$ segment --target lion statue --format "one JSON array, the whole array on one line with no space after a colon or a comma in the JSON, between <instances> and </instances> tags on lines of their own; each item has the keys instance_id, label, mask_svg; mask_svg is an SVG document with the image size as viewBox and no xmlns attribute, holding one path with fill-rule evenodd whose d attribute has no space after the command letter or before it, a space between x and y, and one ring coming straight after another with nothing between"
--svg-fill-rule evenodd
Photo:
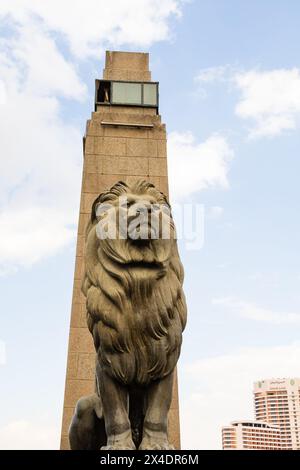
<instances>
[{"instance_id":1,"label":"lion statue","mask_svg":"<svg viewBox=\"0 0 300 470\"><path fill-rule=\"evenodd\" d=\"M121 182L116 183L111 189L99 195L94 202L86 234L85 257L85 272L82 288L86 301L88 327L93 337L96 353L96 379L95 394L81 398L77 404L69 433L71 449L142 450L174 449L168 441L167 419L171 401L174 370L180 354L182 335L186 322L186 305L183 290L183 269L178 253L175 229L168 202L164 194L158 191L153 184L145 181L137 181L131 185ZM99 226L103 227L114 216L117 221L115 236L99 236ZM153 213L159 222L153 229ZM163 227L169 229L169 236L163 236ZM124 225L128 235L124 237Z\"/></svg>"}]
</instances>

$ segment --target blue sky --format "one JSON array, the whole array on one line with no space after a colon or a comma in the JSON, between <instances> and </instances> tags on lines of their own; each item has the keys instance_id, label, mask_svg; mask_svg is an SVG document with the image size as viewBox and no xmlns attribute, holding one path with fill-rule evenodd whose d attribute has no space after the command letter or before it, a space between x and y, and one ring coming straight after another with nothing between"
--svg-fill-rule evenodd
<instances>
[{"instance_id":1,"label":"blue sky","mask_svg":"<svg viewBox=\"0 0 300 470\"><path fill-rule=\"evenodd\" d=\"M160 112L169 132L168 155L172 201L204 204L204 244L201 250L188 250L185 242L180 240L180 250L186 273L185 288L189 309L189 318L179 367L182 440L184 448L220 448L221 426L233 420L252 417L252 381L277 376L299 376L300 273L299 260L299 132L300 100L299 28L300 6L293 0L279 1L203 0L186 2L173 0L141 0L104 2L89 0L77 2L71 15L66 1L39 2L12 0L0 2L0 133L1 137L0 206L0 294L1 298L0 339L6 353L0 363L0 448L58 448L64 386L82 162L81 141L85 126L93 107L94 80L102 75L105 49L149 51L153 79L160 81Z\"/></svg>"}]
</instances>

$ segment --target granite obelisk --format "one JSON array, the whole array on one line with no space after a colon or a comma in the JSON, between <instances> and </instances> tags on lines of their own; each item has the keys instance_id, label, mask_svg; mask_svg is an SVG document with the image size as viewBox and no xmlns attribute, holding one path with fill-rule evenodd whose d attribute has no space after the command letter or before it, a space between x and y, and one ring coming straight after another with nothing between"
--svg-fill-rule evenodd
<instances>
[{"instance_id":1,"label":"granite obelisk","mask_svg":"<svg viewBox=\"0 0 300 470\"><path fill-rule=\"evenodd\" d=\"M95 101L95 109L87 123L85 136L83 141L84 155L80 210L79 218L72 306L63 414L61 441L61 449L69 449L68 430L77 400L84 395L92 393L95 387L95 353L92 338L86 324L85 298L80 290L84 271L83 253L84 247L84 235L92 204L98 194L108 189L119 180L129 183L141 178L151 182L168 196L167 152L166 145L166 129L159 114L158 83L151 81L151 74L149 70L149 57L148 53L114 52L107 51L103 79L96 80ZM173 392L173 399L169 415L169 439L176 449L180 448L179 414L177 381L175 380Z\"/></svg>"}]
</instances>

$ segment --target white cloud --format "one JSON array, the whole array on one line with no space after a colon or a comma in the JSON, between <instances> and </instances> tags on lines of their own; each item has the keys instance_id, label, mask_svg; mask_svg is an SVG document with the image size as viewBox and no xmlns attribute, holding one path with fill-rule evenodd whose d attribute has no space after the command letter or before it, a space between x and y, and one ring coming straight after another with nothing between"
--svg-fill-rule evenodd
<instances>
[{"instance_id":1,"label":"white cloud","mask_svg":"<svg viewBox=\"0 0 300 470\"><path fill-rule=\"evenodd\" d=\"M61 34L67 41L70 46L72 53L81 58L92 56L99 58L104 48L110 46L115 47L123 45L128 45L138 47L148 47L154 42L169 39L171 33L169 23L170 18L180 16L184 0L130 0L130 2L122 0L86 0L82 2L72 2L71 9L69 0L53 0L49 2L39 2L32 0L2 0L0 7L0 13L9 15L22 24L28 24L33 21L41 21L45 30Z\"/></svg>"},{"instance_id":2,"label":"white cloud","mask_svg":"<svg viewBox=\"0 0 300 470\"><path fill-rule=\"evenodd\" d=\"M56 47L53 41L39 29L30 30L33 34L23 28L19 28L15 37L9 42L5 40L0 42L0 72L2 87L5 91L0 107L0 133L2 156L0 163L0 274L6 274L21 265L29 265L46 256L53 254L60 248L66 245L74 236L74 230L70 225L76 223L80 181L81 132L60 118L59 96L80 100L85 98L85 86L78 77L74 67L66 61Z\"/></svg>"},{"instance_id":3,"label":"white cloud","mask_svg":"<svg viewBox=\"0 0 300 470\"><path fill-rule=\"evenodd\" d=\"M221 82L225 82L229 85L231 90L234 88L240 93L235 109L235 114L242 119L252 121L253 124L249 130L249 138L270 137L279 135L285 131L293 130L299 125L300 107L300 68L264 70L254 69L244 71L227 64L203 69L195 76L195 81L200 88L196 91L202 96L206 96L206 92L204 87L211 83Z\"/></svg>"},{"instance_id":4,"label":"white cloud","mask_svg":"<svg viewBox=\"0 0 300 470\"><path fill-rule=\"evenodd\" d=\"M209 214L208 212L209 217L213 219L217 219L221 217L224 211L223 207L217 206L212 206L209 210Z\"/></svg>"},{"instance_id":5,"label":"white cloud","mask_svg":"<svg viewBox=\"0 0 300 470\"><path fill-rule=\"evenodd\" d=\"M274 324L274 325L289 324L300 324L300 313L286 312L277 312L267 308L259 306L249 302L243 301L233 297L225 297L227 298L214 299L213 302L214 305L225 307L226 310L244 318L256 321Z\"/></svg>"},{"instance_id":6,"label":"white cloud","mask_svg":"<svg viewBox=\"0 0 300 470\"><path fill-rule=\"evenodd\" d=\"M220 135L216 134L211 135L208 139L201 143L197 143L192 133L188 132L184 133L173 132L168 135L168 158L170 189L171 197L173 201L189 196L193 193L210 187L215 188L229 188L228 177L229 164L233 156L233 151L227 142L226 138Z\"/></svg>"},{"instance_id":7,"label":"white cloud","mask_svg":"<svg viewBox=\"0 0 300 470\"><path fill-rule=\"evenodd\" d=\"M299 377L300 343L293 344L268 348L258 348L242 349L231 354L198 360L182 369L179 378L184 383L183 387L187 390L181 399L181 415L182 449L221 449L221 428L234 420L254 418L252 390L253 382L262 379L277 377Z\"/></svg>"},{"instance_id":8,"label":"white cloud","mask_svg":"<svg viewBox=\"0 0 300 470\"><path fill-rule=\"evenodd\" d=\"M266 71L252 70L236 74L233 78L234 83L241 92L242 96L236 107L235 111L238 116L244 119L253 119L254 125L250 132L250 137L275 136L280 134L286 130L291 130L296 128L300 113L300 70L296 68L290 69L277 69Z\"/></svg>"},{"instance_id":9,"label":"white cloud","mask_svg":"<svg viewBox=\"0 0 300 470\"><path fill-rule=\"evenodd\" d=\"M217 83L222 83L229 82L236 69L232 66L228 64L224 65L220 65L201 69L198 73L194 78L194 81L197 87L196 92L196 96L202 98L207 98L207 90L208 86Z\"/></svg>"},{"instance_id":10,"label":"white cloud","mask_svg":"<svg viewBox=\"0 0 300 470\"><path fill-rule=\"evenodd\" d=\"M77 213L79 201L82 145L82 131L70 123L72 116L62 118L62 98L82 101L87 97L86 88L78 73L80 60L90 57L100 59L105 47L127 45L136 47L147 46L156 41L168 39L170 35L169 21L173 17L180 17L183 0L140 0L125 2L121 0L73 2L71 10L69 1L38 2L31 0L3 0L0 5L0 14L6 33L0 40L0 131L2 157L0 163L0 275L13 272L20 266L27 266L57 252L69 243L75 236L73 225L77 223ZM69 58L65 58L66 44L70 46L71 54Z\"/></svg>"},{"instance_id":11,"label":"white cloud","mask_svg":"<svg viewBox=\"0 0 300 470\"><path fill-rule=\"evenodd\" d=\"M33 422L22 419L7 423L7 424L0 427L0 449L5 450L50 450L59 448L59 435L60 431L58 427L51 423L51 419L45 420L38 420L37 422Z\"/></svg>"},{"instance_id":12,"label":"white cloud","mask_svg":"<svg viewBox=\"0 0 300 470\"><path fill-rule=\"evenodd\" d=\"M3 266L20 264L28 266L44 258L54 254L75 238L76 232L75 228L66 224L67 214L56 209L37 207L26 208L19 211L17 209L11 212L4 212L0 213L0 241L0 258Z\"/></svg>"},{"instance_id":13,"label":"white cloud","mask_svg":"<svg viewBox=\"0 0 300 470\"><path fill-rule=\"evenodd\" d=\"M222 81L227 79L228 77L228 73L233 70L232 69L229 65L226 65L222 66L217 66L205 68L201 69L195 78L195 81L201 83L207 83L217 81Z\"/></svg>"},{"instance_id":14,"label":"white cloud","mask_svg":"<svg viewBox=\"0 0 300 470\"><path fill-rule=\"evenodd\" d=\"M26 92L47 96L51 94L60 95L64 97L82 101L86 96L86 87L80 80L77 74L75 65L67 61L57 47L53 39L37 25L31 24L30 27L21 26L18 30L18 35L15 40L9 41L9 45L11 49L12 55L18 65L23 64L27 73L26 82L21 84L26 86Z\"/></svg>"}]
</instances>

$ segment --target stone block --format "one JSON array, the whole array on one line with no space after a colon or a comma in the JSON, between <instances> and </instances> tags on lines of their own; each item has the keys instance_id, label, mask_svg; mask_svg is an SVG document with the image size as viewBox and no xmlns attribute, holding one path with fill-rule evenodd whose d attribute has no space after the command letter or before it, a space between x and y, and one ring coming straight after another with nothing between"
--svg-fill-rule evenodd
<instances>
[{"instance_id":1,"label":"stone block","mask_svg":"<svg viewBox=\"0 0 300 470\"><path fill-rule=\"evenodd\" d=\"M82 280L83 278L85 269L84 260L82 256L76 256L75 266L75 270L74 279L77 280Z\"/></svg>"},{"instance_id":2,"label":"stone block","mask_svg":"<svg viewBox=\"0 0 300 470\"><path fill-rule=\"evenodd\" d=\"M142 176L144 177L137 176L127 175L124 179L127 184L130 185L134 184L135 183L139 180L142 179L148 181L149 181L149 177L147 176Z\"/></svg>"},{"instance_id":3,"label":"stone block","mask_svg":"<svg viewBox=\"0 0 300 470\"><path fill-rule=\"evenodd\" d=\"M79 256L83 256L84 254L85 248L85 244L84 237L82 235L78 235L77 240L76 254Z\"/></svg>"},{"instance_id":4,"label":"stone block","mask_svg":"<svg viewBox=\"0 0 300 470\"><path fill-rule=\"evenodd\" d=\"M138 110L141 108L135 108L135 112L133 113L130 108L125 108L123 107L121 112L118 106L108 107L103 105L100 112L100 110L96 112L92 113L92 118L91 122L95 122L100 126L102 121L115 122L122 122L148 124L152 124L156 127L159 127L161 124L161 116L156 114L143 114L143 112ZM106 126L102 126L104 130Z\"/></svg>"},{"instance_id":5,"label":"stone block","mask_svg":"<svg viewBox=\"0 0 300 470\"><path fill-rule=\"evenodd\" d=\"M160 139L162 140L157 140L157 156L161 158L166 158L167 156L167 143L165 139Z\"/></svg>"},{"instance_id":6,"label":"stone block","mask_svg":"<svg viewBox=\"0 0 300 470\"><path fill-rule=\"evenodd\" d=\"M89 380L69 379L66 381L65 398L65 402L64 400L65 407L74 407L79 399L83 396L91 394L94 392L94 380Z\"/></svg>"},{"instance_id":7,"label":"stone block","mask_svg":"<svg viewBox=\"0 0 300 470\"><path fill-rule=\"evenodd\" d=\"M91 210L92 206L93 203L98 196L99 194L99 192L92 192L90 193L82 193L80 211L82 213L91 214ZM97 178L97 182L98 180L100 178Z\"/></svg>"},{"instance_id":8,"label":"stone block","mask_svg":"<svg viewBox=\"0 0 300 470\"><path fill-rule=\"evenodd\" d=\"M159 177L159 181L158 186L161 192L163 192L168 198L169 194L168 179L165 175L165 177Z\"/></svg>"},{"instance_id":9,"label":"stone block","mask_svg":"<svg viewBox=\"0 0 300 470\"><path fill-rule=\"evenodd\" d=\"M78 362L77 377L80 379L88 379L93 380L95 376L95 363L96 353L94 352L92 353L80 353L78 356Z\"/></svg>"},{"instance_id":10,"label":"stone block","mask_svg":"<svg viewBox=\"0 0 300 470\"><path fill-rule=\"evenodd\" d=\"M167 175L167 160L163 158L149 158L149 173L150 177L153 176L166 177Z\"/></svg>"},{"instance_id":11,"label":"stone block","mask_svg":"<svg viewBox=\"0 0 300 470\"><path fill-rule=\"evenodd\" d=\"M73 291L73 302L76 303L81 303L85 304L85 298L82 292L81 291L81 284L82 284L81 280L76 280L75 278L74 282Z\"/></svg>"},{"instance_id":12,"label":"stone block","mask_svg":"<svg viewBox=\"0 0 300 470\"><path fill-rule=\"evenodd\" d=\"M77 374L78 357L78 353L71 352L70 351L68 355L67 370L67 377L72 379L76 378Z\"/></svg>"},{"instance_id":13,"label":"stone block","mask_svg":"<svg viewBox=\"0 0 300 470\"><path fill-rule=\"evenodd\" d=\"M99 158L97 155L93 154L87 154L85 155L84 168L85 172L90 173L97 173L98 171L98 162Z\"/></svg>"},{"instance_id":14,"label":"stone block","mask_svg":"<svg viewBox=\"0 0 300 470\"><path fill-rule=\"evenodd\" d=\"M69 439L67 435L62 435L60 445L60 449L63 450L70 450L70 446Z\"/></svg>"},{"instance_id":15,"label":"stone block","mask_svg":"<svg viewBox=\"0 0 300 470\"><path fill-rule=\"evenodd\" d=\"M115 105L113 106L97 105L96 111L94 115L93 116L95 115L98 120L102 119L102 113L104 112L109 114L118 113L126 115L138 116L142 115L147 116L153 116L153 117L157 116L156 108L147 107L127 106L121 106Z\"/></svg>"},{"instance_id":16,"label":"stone block","mask_svg":"<svg viewBox=\"0 0 300 470\"><path fill-rule=\"evenodd\" d=\"M147 71L131 70L116 69L108 68L109 69L105 69L103 73L104 79L111 80L121 80L130 81L139 81L146 82L151 81L151 72Z\"/></svg>"},{"instance_id":17,"label":"stone block","mask_svg":"<svg viewBox=\"0 0 300 470\"><path fill-rule=\"evenodd\" d=\"M151 72L147 71L133 70L128 69L130 70L127 70L127 80L130 81L139 81L146 82L151 81Z\"/></svg>"},{"instance_id":18,"label":"stone block","mask_svg":"<svg viewBox=\"0 0 300 470\"><path fill-rule=\"evenodd\" d=\"M70 423L74 413L74 408L72 407L65 407L64 410L62 424L62 435L64 436L68 436L68 434Z\"/></svg>"},{"instance_id":19,"label":"stone block","mask_svg":"<svg viewBox=\"0 0 300 470\"><path fill-rule=\"evenodd\" d=\"M148 158L136 157L134 159L130 159L126 157L103 157L103 173L108 175L112 173L122 175L140 175L138 176L148 175Z\"/></svg>"},{"instance_id":20,"label":"stone block","mask_svg":"<svg viewBox=\"0 0 300 470\"><path fill-rule=\"evenodd\" d=\"M122 126L102 126L105 128L104 133L105 136L112 137L136 138L142 138L147 139L148 137L148 131L147 129ZM119 122L124 123L128 122L128 121L121 118ZM137 122L140 123L141 125L141 122Z\"/></svg>"},{"instance_id":21,"label":"stone block","mask_svg":"<svg viewBox=\"0 0 300 470\"><path fill-rule=\"evenodd\" d=\"M98 174L96 173L88 173L84 172L83 176L82 187L82 191L88 193L96 193L98 189Z\"/></svg>"},{"instance_id":22,"label":"stone block","mask_svg":"<svg viewBox=\"0 0 300 470\"><path fill-rule=\"evenodd\" d=\"M102 126L100 121L94 119L87 121L86 132L86 136L89 137L99 137L104 136L104 127Z\"/></svg>"},{"instance_id":23,"label":"stone block","mask_svg":"<svg viewBox=\"0 0 300 470\"><path fill-rule=\"evenodd\" d=\"M148 138L155 139L163 140L166 139L166 129L165 124L157 124L159 125L155 125L153 129L149 129L148 132Z\"/></svg>"},{"instance_id":24,"label":"stone block","mask_svg":"<svg viewBox=\"0 0 300 470\"><path fill-rule=\"evenodd\" d=\"M111 174L109 175L99 175L99 192L101 192L111 188L113 185L119 181L124 181L125 179L124 175L118 174Z\"/></svg>"},{"instance_id":25,"label":"stone block","mask_svg":"<svg viewBox=\"0 0 300 470\"><path fill-rule=\"evenodd\" d=\"M172 408L174 409L170 409L168 416L168 432L169 440L178 451L180 448L180 429L179 416L178 409Z\"/></svg>"},{"instance_id":26,"label":"stone block","mask_svg":"<svg viewBox=\"0 0 300 470\"><path fill-rule=\"evenodd\" d=\"M156 142L155 140L143 139L132 138L126 140L126 155L129 157L156 157L157 153L157 147Z\"/></svg>"},{"instance_id":27,"label":"stone block","mask_svg":"<svg viewBox=\"0 0 300 470\"><path fill-rule=\"evenodd\" d=\"M94 347L92 335L90 333L87 327L81 328L77 328L71 327L70 330L69 347L69 351L72 352L86 352L84 353L90 352L90 353L94 352Z\"/></svg>"},{"instance_id":28,"label":"stone block","mask_svg":"<svg viewBox=\"0 0 300 470\"><path fill-rule=\"evenodd\" d=\"M78 227L78 235L85 236L86 229L88 222L90 219L90 214L84 213L80 213Z\"/></svg>"},{"instance_id":29,"label":"stone block","mask_svg":"<svg viewBox=\"0 0 300 470\"><path fill-rule=\"evenodd\" d=\"M91 136L87 136L85 139L85 141L84 150L85 154L94 154L95 152L95 138Z\"/></svg>"},{"instance_id":30,"label":"stone block","mask_svg":"<svg viewBox=\"0 0 300 470\"><path fill-rule=\"evenodd\" d=\"M126 154L126 150L125 139L121 137L95 137L95 153L101 155L123 156Z\"/></svg>"},{"instance_id":31,"label":"stone block","mask_svg":"<svg viewBox=\"0 0 300 470\"><path fill-rule=\"evenodd\" d=\"M174 409L178 410L179 406L178 393L178 387L177 374L175 371L174 384L173 382L172 400L170 409Z\"/></svg>"},{"instance_id":32,"label":"stone block","mask_svg":"<svg viewBox=\"0 0 300 470\"><path fill-rule=\"evenodd\" d=\"M106 51L105 68L104 70L112 69L113 70L130 70L149 71L149 54L147 53L136 52L114 51Z\"/></svg>"},{"instance_id":33,"label":"stone block","mask_svg":"<svg viewBox=\"0 0 300 470\"><path fill-rule=\"evenodd\" d=\"M71 327L83 328L87 328L86 313L86 307L85 303L77 303L73 302L72 304L71 321Z\"/></svg>"}]
</instances>

